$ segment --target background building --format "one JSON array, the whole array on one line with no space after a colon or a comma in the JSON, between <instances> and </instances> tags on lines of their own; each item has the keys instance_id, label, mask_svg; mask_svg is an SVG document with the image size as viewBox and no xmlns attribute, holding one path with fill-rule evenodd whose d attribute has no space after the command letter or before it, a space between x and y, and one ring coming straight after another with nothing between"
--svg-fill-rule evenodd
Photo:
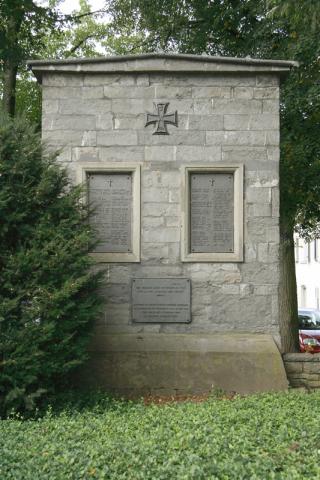
<instances>
[{"instance_id":1,"label":"background building","mask_svg":"<svg viewBox=\"0 0 320 480\"><path fill-rule=\"evenodd\" d=\"M296 237L295 255L296 263L297 290L298 296L298 307L307 307L319 309L320 305L320 239L317 239L307 242L300 238Z\"/></svg>"}]
</instances>

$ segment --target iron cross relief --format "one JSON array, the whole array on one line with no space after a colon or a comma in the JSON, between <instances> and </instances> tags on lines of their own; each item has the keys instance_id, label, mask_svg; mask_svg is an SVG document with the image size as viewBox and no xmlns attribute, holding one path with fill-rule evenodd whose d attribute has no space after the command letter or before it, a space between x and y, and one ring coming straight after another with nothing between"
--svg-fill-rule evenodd
<instances>
[{"instance_id":1,"label":"iron cross relief","mask_svg":"<svg viewBox=\"0 0 320 480\"><path fill-rule=\"evenodd\" d=\"M169 135L167 128L167 124L171 124L177 127L178 123L177 110L173 113L166 113L169 105L169 101L168 103L157 103L159 104L154 103L154 106L157 111L156 115L147 112L146 118L146 122L145 127L151 124L156 124L156 129L153 133L153 135Z\"/></svg>"}]
</instances>

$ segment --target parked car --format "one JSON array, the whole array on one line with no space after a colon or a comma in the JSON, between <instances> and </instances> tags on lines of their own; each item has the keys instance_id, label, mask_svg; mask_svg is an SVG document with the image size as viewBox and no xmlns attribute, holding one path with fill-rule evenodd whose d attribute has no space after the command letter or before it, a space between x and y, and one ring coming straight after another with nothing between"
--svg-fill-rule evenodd
<instances>
[{"instance_id":1,"label":"parked car","mask_svg":"<svg viewBox=\"0 0 320 480\"><path fill-rule=\"evenodd\" d=\"M300 351L303 352L317 353L320 352L320 311L315 309L309 308L303 308L298 310L299 326L299 337Z\"/></svg>"}]
</instances>

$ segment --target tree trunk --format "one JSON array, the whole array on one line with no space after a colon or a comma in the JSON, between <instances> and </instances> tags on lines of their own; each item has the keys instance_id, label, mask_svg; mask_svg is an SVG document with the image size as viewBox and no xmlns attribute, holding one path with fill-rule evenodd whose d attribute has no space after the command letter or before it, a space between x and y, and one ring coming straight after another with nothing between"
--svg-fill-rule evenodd
<instances>
[{"instance_id":1,"label":"tree trunk","mask_svg":"<svg viewBox=\"0 0 320 480\"><path fill-rule=\"evenodd\" d=\"M289 226L283 220L280 224L280 283L279 298L280 316L279 320L282 349L284 353L293 352L299 352L298 319L297 291L296 282L294 248L293 227Z\"/></svg>"},{"instance_id":2,"label":"tree trunk","mask_svg":"<svg viewBox=\"0 0 320 480\"><path fill-rule=\"evenodd\" d=\"M8 113L9 115L14 116L15 112L15 105L16 101L15 94L16 90L17 66L12 64L9 60L4 64L3 87L3 107L4 111Z\"/></svg>"},{"instance_id":3,"label":"tree trunk","mask_svg":"<svg viewBox=\"0 0 320 480\"><path fill-rule=\"evenodd\" d=\"M5 40L6 44L5 53L3 60L3 108L9 115L14 116L16 103L16 84L19 61L21 53L19 42L19 34L24 17L26 14L26 2L19 1L14 3L13 8L8 10L8 16L4 20L7 24L7 32Z\"/></svg>"}]
</instances>

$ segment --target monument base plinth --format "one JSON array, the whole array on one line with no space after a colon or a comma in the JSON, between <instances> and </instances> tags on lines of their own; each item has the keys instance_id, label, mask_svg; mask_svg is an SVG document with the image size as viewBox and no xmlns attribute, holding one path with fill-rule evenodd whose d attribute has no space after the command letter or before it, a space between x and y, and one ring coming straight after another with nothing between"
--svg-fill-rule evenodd
<instances>
[{"instance_id":1,"label":"monument base plinth","mask_svg":"<svg viewBox=\"0 0 320 480\"><path fill-rule=\"evenodd\" d=\"M218 388L228 392L236 392L240 394L287 390L288 384L281 355L271 335L263 334L110 334L95 337L91 349L91 359L78 374L76 382L84 386L99 387L118 395L133 397L144 395L182 395L206 393Z\"/></svg>"}]
</instances>

